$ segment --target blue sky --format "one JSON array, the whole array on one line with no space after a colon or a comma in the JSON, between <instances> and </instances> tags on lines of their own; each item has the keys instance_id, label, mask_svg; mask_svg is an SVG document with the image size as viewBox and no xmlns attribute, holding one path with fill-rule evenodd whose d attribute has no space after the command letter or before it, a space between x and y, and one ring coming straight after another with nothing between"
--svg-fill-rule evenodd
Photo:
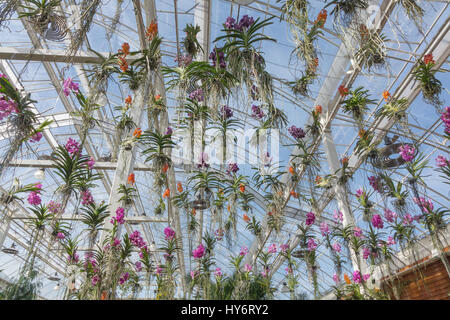
<instances>
[{"instance_id":1,"label":"blue sky","mask_svg":"<svg viewBox=\"0 0 450 320\"><path fill-rule=\"evenodd\" d=\"M423 37L413 24L404 19L403 9L396 7L383 32L389 40L386 45L393 50L388 51L387 67L370 74L364 72L359 75L352 87L364 86L375 100L380 101L382 92L391 86L390 92L394 92L412 66L410 62L396 80L397 75L406 63L398 59L409 59L408 53L416 49L416 43ZM109 25L116 9L115 1L106 1L94 19L95 23L88 35L90 45L95 51L115 53L126 40L131 46L131 50L138 50L139 40L131 1L127 0L121 5L123 9L117 31L108 42L105 38L105 25ZM303 71L303 66L291 53L295 46L289 26L275 17L272 24L263 31L277 42L266 41L262 45L261 50L266 60L267 70L277 78L293 80ZM295 104L279 95L275 97L276 106L285 112L289 120L289 126L304 127L309 117L309 112L314 106L314 101L332 64L338 48L321 38L317 44L319 55L319 78L311 87L312 99L295 97L288 88L275 81L275 86L284 91ZM42 64L37 62L12 61L11 65L25 87L37 101L36 108L43 116L67 112L54 89ZM175 66L176 39L173 12L173 2L168 0L157 0L159 33L163 38L162 52L166 54L163 58L163 65ZM425 154L432 153L429 159L431 168L425 170L427 186L439 192L427 191L427 195L442 206L448 206L449 190L434 168L437 155L446 152L423 143L419 150ZM425 132L419 128L430 128L440 116L433 107L424 102L421 93L410 106L408 119L413 134L420 136ZM358 131L341 111L331 125L339 157L352 153ZM2 46L31 48L31 43L20 21L12 20L9 30L5 29L0 32ZM211 14L211 41L221 34L222 24L230 13L230 1L213 0ZM245 224L239 219L239 236L230 248L224 241L218 244L218 255L228 257L230 253L238 253L241 246L250 246L254 237L244 229ZM112 81L108 91L109 104L104 107L106 116L111 120L118 113L112 107L120 105L129 92ZM151 213L158 198L151 193L152 176L146 173L137 178L141 199L145 207ZM178 1L178 17L180 40L184 37L183 28L188 23L193 23L194 0ZM437 2L422 2L426 14L422 28L426 32L445 4ZM322 247L319 262L325 290L331 285L332 269L326 251ZM20 176L23 183L35 182L32 169L23 168L8 171L3 179L8 186L14 177ZM348 186L351 193L360 187L370 188L366 178L372 174L366 171L369 166L362 166ZM99 155L107 154L109 147L97 127L91 131L90 137ZM30 150L24 149L21 157L34 159L37 154L49 154L51 147L43 140L38 144L32 145ZM50 129L58 142L63 145L69 136L76 137L74 125ZM428 34L422 45L416 50L420 55L450 13L448 8ZM62 79L70 76L79 81L77 70L71 66L59 63L54 65L55 70L59 69L58 76ZM49 202L58 184L58 179L49 172L45 182L46 192L43 199ZM289 221L282 234L269 240L268 244L273 242L279 244L284 241L289 234L295 232L298 221ZM324 1L310 1L310 20L314 20L324 5ZM239 17L247 14L256 18L265 16L261 11L241 7ZM280 147L281 166L287 164L292 147ZM109 198L101 184L93 193L97 202ZM150 226L159 242L164 225L155 223ZM448 72L442 72L437 74L445 89L449 81ZM435 144L442 144L443 139L433 133L427 140ZM253 213L261 221L265 213L262 208L255 206ZM326 31L324 37L340 46L340 40ZM47 42L48 48L55 49L65 48L63 43ZM337 207L334 199L325 211L329 217ZM169 108L172 113L176 103L173 93L169 93ZM330 173L324 157L320 174L324 175ZM229 106L238 111L244 107L237 101L232 101ZM303 290L311 290L307 277L302 277ZM444 89L441 98L447 106L449 99L448 90ZM333 31L333 18L329 16L325 27ZM401 168L392 178L399 179L407 172ZM6 260L11 276L16 271L7 258L0 258ZM284 272L282 267L274 280L282 282ZM50 297L55 294L48 282L45 291ZM228 271L227 261L220 261L219 266ZM242 174L252 175L248 167L242 167ZM253 4L256 9L265 10L265 5ZM442 135L444 129L441 124L435 132ZM279 11L268 7L271 14L280 15ZM7 144L4 138L0 143L2 151ZM233 16L237 19L237 7L233 6ZM309 210L308 206L301 202L299 208ZM308 187L308 181L301 181L302 187ZM360 219L360 210L355 210L356 217ZM292 140L286 140L282 144L291 144ZM442 67L448 71L447 61ZM184 181L185 177L180 174L179 179ZM330 92L330 99L337 92ZM270 5L279 6L273 0ZM409 142L403 136L400 141ZM382 204L381 198L374 198ZM186 259L190 256L186 249ZM282 132L287 135L285 127ZM78 106L74 99L73 105ZM293 206L297 204L291 200Z\"/></svg>"}]
</instances>

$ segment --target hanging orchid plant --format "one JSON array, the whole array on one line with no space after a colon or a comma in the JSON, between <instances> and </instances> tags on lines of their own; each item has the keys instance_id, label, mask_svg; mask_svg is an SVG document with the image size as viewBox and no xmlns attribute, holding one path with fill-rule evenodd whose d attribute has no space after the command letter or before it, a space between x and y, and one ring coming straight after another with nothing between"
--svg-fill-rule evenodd
<instances>
[{"instance_id":1,"label":"hanging orchid plant","mask_svg":"<svg viewBox=\"0 0 450 320\"><path fill-rule=\"evenodd\" d=\"M359 129L362 129L363 125L362 124L363 118L366 111L369 110L369 104L375 104L376 100L369 99L369 93L368 95L369 90L366 90L362 87L358 87L357 89L349 91L349 95L347 99L342 102L342 107L345 113L350 113L355 121L358 123Z\"/></svg>"},{"instance_id":2,"label":"hanging orchid plant","mask_svg":"<svg viewBox=\"0 0 450 320\"><path fill-rule=\"evenodd\" d=\"M259 18L255 20L251 17L244 15L238 23L231 17L228 18L223 30L226 34L215 39L215 43L225 40L225 43L222 49L226 56L227 66L225 63L225 56L221 57L220 54L210 54L214 65L218 65L223 69L228 68L233 76L246 86L248 92L248 96L251 96L252 87L255 82L259 93L265 102L269 103L273 100L272 95L272 79L269 73L265 72L265 61L260 51L254 46L261 41L271 41L275 42L275 40L261 33L263 28L272 24L272 17L261 21Z\"/></svg>"},{"instance_id":3,"label":"hanging orchid plant","mask_svg":"<svg viewBox=\"0 0 450 320\"><path fill-rule=\"evenodd\" d=\"M22 4L17 3L21 10L19 13L19 18L27 18L29 22L31 22L35 30L42 36L47 39L54 41L63 41L67 33L67 26L65 22L65 17L56 13L57 8L60 4L62 0L27 0Z\"/></svg>"},{"instance_id":4,"label":"hanging orchid plant","mask_svg":"<svg viewBox=\"0 0 450 320\"><path fill-rule=\"evenodd\" d=\"M409 101L405 98L398 99L392 98L386 98L386 102L388 102L376 111L376 117L378 118L385 117L391 120L394 120L401 123L407 120L407 115L406 111L409 106ZM387 92L390 96L391 95Z\"/></svg>"},{"instance_id":5,"label":"hanging orchid plant","mask_svg":"<svg viewBox=\"0 0 450 320\"><path fill-rule=\"evenodd\" d=\"M146 131L140 138L144 146L142 154L146 157L145 162L152 162L153 166L155 170L155 178L157 186L160 188L163 186L168 186L167 181L167 171L172 162L171 158L167 154L168 150L172 149L175 144L171 138L171 134L162 134L156 131Z\"/></svg>"},{"instance_id":6,"label":"hanging orchid plant","mask_svg":"<svg viewBox=\"0 0 450 320\"><path fill-rule=\"evenodd\" d=\"M423 8L420 5L417 0L400 0L397 5L401 5L409 19L413 21L419 29L420 30L422 29L423 17L425 12Z\"/></svg>"},{"instance_id":7,"label":"hanging orchid plant","mask_svg":"<svg viewBox=\"0 0 450 320\"><path fill-rule=\"evenodd\" d=\"M372 67L379 68L383 67L386 63L387 50L385 42L389 40L387 38L384 34L380 34L375 30L369 30L365 24L360 24L358 35L359 47L354 56L356 63L364 69L371 71Z\"/></svg>"},{"instance_id":8,"label":"hanging orchid plant","mask_svg":"<svg viewBox=\"0 0 450 320\"><path fill-rule=\"evenodd\" d=\"M330 6L334 6L329 15L334 15L335 19L335 23L339 25L340 24L347 26L354 20L361 21L360 12L367 9L369 5L367 0L332 0L324 7L326 8Z\"/></svg>"},{"instance_id":9,"label":"hanging orchid plant","mask_svg":"<svg viewBox=\"0 0 450 320\"><path fill-rule=\"evenodd\" d=\"M413 72L413 74L416 80L419 81L421 87L424 100L429 103L438 108L442 105L439 96L442 90L442 83L434 75L439 71L433 67L435 67L435 62L433 59L433 53L428 53L430 54L425 55L423 60L419 61L416 67Z\"/></svg>"},{"instance_id":10,"label":"hanging orchid plant","mask_svg":"<svg viewBox=\"0 0 450 320\"><path fill-rule=\"evenodd\" d=\"M201 31L199 26L197 24L195 27L191 24L187 24L185 28L182 30L185 32L186 36L184 39L183 44L184 44L184 48L187 54L194 58L196 57L198 53L203 52L203 49L198 41L197 36L200 31Z\"/></svg>"},{"instance_id":11,"label":"hanging orchid plant","mask_svg":"<svg viewBox=\"0 0 450 320\"><path fill-rule=\"evenodd\" d=\"M39 141L45 128L53 122L45 119L36 129L34 126L39 123L36 114L33 110L33 104L37 102L31 99L29 94L24 94L15 89L8 78L4 75L0 73L0 121L7 117L10 128L8 129L15 133L16 133L11 142L9 147L3 156L3 158L0 162L0 176L2 175L5 165L11 161L20 149L23 143L29 139L33 141Z\"/></svg>"},{"instance_id":12,"label":"hanging orchid plant","mask_svg":"<svg viewBox=\"0 0 450 320\"><path fill-rule=\"evenodd\" d=\"M78 194L76 193L84 191L96 185L93 182L101 178L100 174L92 172L89 165L90 157L81 154L80 146L78 142L70 138L69 139L65 146L60 146L56 149L54 161L55 165L55 173L62 180L62 184L58 187L57 191L62 195L62 207L61 212L63 212L72 194Z\"/></svg>"}]
</instances>

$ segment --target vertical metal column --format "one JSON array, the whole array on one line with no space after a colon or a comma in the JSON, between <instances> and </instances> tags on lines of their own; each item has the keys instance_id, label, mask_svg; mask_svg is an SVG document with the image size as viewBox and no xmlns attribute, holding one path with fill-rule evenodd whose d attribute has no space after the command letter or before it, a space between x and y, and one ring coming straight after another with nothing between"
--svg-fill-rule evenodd
<instances>
[{"instance_id":1,"label":"vertical metal column","mask_svg":"<svg viewBox=\"0 0 450 320\"><path fill-rule=\"evenodd\" d=\"M11 210L7 209L6 210L7 212L3 220L3 221L0 222L0 249L4 248L3 247L4 242L7 237L9 230L11 222L11 218L12 216L16 211L16 209Z\"/></svg>"},{"instance_id":2,"label":"vertical metal column","mask_svg":"<svg viewBox=\"0 0 450 320\"><path fill-rule=\"evenodd\" d=\"M179 212L178 207L170 205L168 207L168 212L169 224L175 228L178 249L177 255L181 276L181 283L183 291L183 294L186 294L186 273L184 257L184 250ZM159 65L155 75L155 80L154 82L156 90L161 96L161 98L166 106L167 104L164 81L161 70L161 65ZM146 19L147 25L152 21L157 19L155 0L144 0L144 7L146 14ZM159 125L156 129L160 132L164 132L169 124L169 117L167 111L161 113ZM176 179L173 166L170 166L167 173L169 189L173 191L176 190ZM150 116L149 118L149 125L150 123ZM170 157L170 150L169 155Z\"/></svg>"},{"instance_id":3,"label":"vertical metal column","mask_svg":"<svg viewBox=\"0 0 450 320\"><path fill-rule=\"evenodd\" d=\"M136 145L134 145L129 151L123 146L120 147L116 170L114 176L109 199L110 211L111 216L114 216L117 208L124 206L123 201L119 200L121 196L118 191L120 184L125 183L134 166L136 150ZM138 127L142 121L143 112L149 97L150 91L150 87L152 84L152 73L148 72L146 80L142 86L136 91L136 95L134 99L134 103L129 114ZM104 229L101 234L100 238L101 244L106 236L108 230L111 230L113 226L111 223L109 218L105 219Z\"/></svg>"},{"instance_id":4,"label":"vertical metal column","mask_svg":"<svg viewBox=\"0 0 450 320\"><path fill-rule=\"evenodd\" d=\"M330 95L336 92L336 90L342 82L345 77L347 69L351 61L351 53L346 43L353 41L348 36L344 35L345 41L341 44L315 101L314 106L320 105L324 109L320 120L323 126L332 122L336 114L337 109L333 107L332 101ZM271 229L268 227L266 215L262 223L263 236L259 239L255 238L244 261L246 263L254 264L256 260L258 252L263 248L271 233ZM381 9L371 22L373 26L379 27L385 13ZM312 148L308 151L313 152L318 148L320 138L315 139L311 142ZM281 177L281 181L286 184L290 178L290 174L286 173ZM301 180L306 170L305 166L301 166L299 174ZM361 17L366 17L369 22L369 13L366 11L360 11ZM369 0L369 6L377 6L379 2L378 0ZM295 147L292 153L291 160L295 154L296 156L302 151ZM285 196L287 204L290 197L289 192ZM311 124L313 120L311 116L306 123ZM388 2L384 0L381 8ZM291 243L295 244L298 242L294 239Z\"/></svg>"},{"instance_id":5,"label":"vertical metal column","mask_svg":"<svg viewBox=\"0 0 450 320\"><path fill-rule=\"evenodd\" d=\"M347 194L347 189L342 185L337 182L334 186L335 195L339 210L343 213L343 227L350 225L356 226L356 222L352 213ZM333 173L340 169L340 163L330 128L326 128L323 135L322 139L329 167L330 172ZM366 266L364 262L359 261L358 254L352 249L348 247L350 254L352 265L354 270L359 270L360 272L364 273L366 269ZM364 269L360 271L359 268Z\"/></svg>"},{"instance_id":6,"label":"vertical metal column","mask_svg":"<svg viewBox=\"0 0 450 320\"><path fill-rule=\"evenodd\" d=\"M203 52L200 52L197 60L207 62L210 50L209 40L210 38L210 25L211 5L210 0L196 0L195 4L196 6L194 13L194 26L196 25L200 26L200 32L197 37L197 39L203 48ZM197 243L200 244L202 243L203 232L204 226L204 210L200 210L198 217L199 225L198 229ZM199 147L195 146L193 150L199 150L201 155L203 151L203 142L202 140L199 142L197 140L195 144L199 143L200 145ZM203 138L204 132L201 132L206 125L206 121L202 119L203 125L200 129L199 132ZM194 161L196 159L191 159ZM193 130L197 131L196 129Z\"/></svg>"},{"instance_id":7,"label":"vertical metal column","mask_svg":"<svg viewBox=\"0 0 450 320\"><path fill-rule=\"evenodd\" d=\"M211 6L211 0L196 0L195 3L196 7L194 11L194 25L199 25L201 30L198 35L197 39L201 45L204 51L198 55L201 57L197 60L202 61L208 61L208 58L210 50L210 28Z\"/></svg>"}]
</instances>

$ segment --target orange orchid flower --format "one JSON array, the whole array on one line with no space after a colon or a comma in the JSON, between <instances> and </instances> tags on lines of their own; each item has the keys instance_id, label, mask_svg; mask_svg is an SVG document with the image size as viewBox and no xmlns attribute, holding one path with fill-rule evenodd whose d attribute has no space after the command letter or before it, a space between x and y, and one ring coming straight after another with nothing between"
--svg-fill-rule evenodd
<instances>
[{"instance_id":1,"label":"orange orchid flower","mask_svg":"<svg viewBox=\"0 0 450 320\"><path fill-rule=\"evenodd\" d=\"M319 176L316 176L315 183L317 184L321 182L322 180L323 179Z\"/></svg>"},{"instance_id":2,"label":"orange orchid flower","mask_svg":"<svg viewBox=\"0 0 450 320\"><path fill-rule=\"evenodd\" d=\"M163 167L162 169L163 173L166 173L167 172L169 168L169 164L167 162Z\"/></svg>"},{"instance_id":3,"label":"orange orchid flower","mask_svg":"<svg viewBox=\"0 0 450 320\"><path fill-rule=\"evenodd\" d=\"M239 186L240 193L241 191L242 193L245 192L245 185L241 183Z\"/></svg>"},{"instance_id":4,"label":"orange orchid flower","mask_svg":"<svg viewBox=\"0 0 450 320\"><path fill-rule=\"evenodd\" d=\"M319 64L319 58L316 58L313 60L313 64L315 68L316 67L317 68Z\"/></svg>"},{"instance_id":5,"label":"orange orchid flower","mask_svg":"<svg viewBox=\"0 0 450 320\"><path fill-rule=\"evenodd\" d=\"M366 131L364 129L360 129L358 133L359 137L362 138L366 135Z\"/></svg>"},{"instance_id":6,"label":"orange orchid flower","mask_svg":"<svg viewBox=\"0 0 450 320\"><path fill-rule=\"evenodd\" d=\"M348 157L345 157L341 159L342 166L343 164L344 166L347 165L349 160Z\"/></svg>"},{"instance_id":7,"label":"orange orchid flower","mask_svg":"<svg viewBox=\"0 0 450 320\"><path fill-rule=\"evenodd\" d=\"M153 21L152 21L146 31L146 37L148 40L152 40L156 35L158 31L158 24Z\"/></svg>"},{"instance_id":8,"label":"orange orchid flower","mask_svg":"<svg viewBox=\"0 0 450 320\"><path fill-rule=\"evenodd\" d=\"M166 198L170 197L170 190L168 187L163 194L163 198Z\"/></svg>"},{"instance_id":9,"label":"orange orchid flower","mask_svg":"<svg viewBox=\"0 0 450 320\"><path fill-rule=\"evenodd\" d=\"M338 90L341 96L343 97L349 94L349 89L345 87L342 85L340 86L339 86Z\"/></svg>"},{"instance_id":10,"label":"orange orchid flower","mask_svg":"<svg viewBox=\"0 0 450 320\"><path fill-rule=\"evenodd\" d=\"M272 210L271 212L270 210L267 214L270 216L274 215L273 214Z\"/></svg>"},{"instance_id":11,"label":"orange orchid flower","mask_svg":"<svg viewBox=\"0 0 450 320\"><path fill-rule=\"evenodd\" d=\"M429 64L430 63L435 64L435 61L433 59L433 55L434 54L430 53L424 56L424 62L425 64Z\"/></svg>"},{"instance_id":12,"label":"orange orchid flower","mask_svg":"<svg viewBox=\"0 0 450 320\"><path fill-rule=\"evenodd\" d=\"M124 54L125 57L130 54L130 45L126 42L124 42L121 47L123 49L119 50L119 51Z\"/></svg>"},{"instance_id":13,"label":"orange orchid flower","mask_svg":"<svg viewBox=\"0 0 450 320\"><path fill-rule=\"evenodd\" d=\"M249 218L247 214L244 213L243 216L244 221L247 223L249 223L251 219Z\"/></svg>"},{"instance_id":14,"label":"orange orchid flower","mask_svg":"<svg viewBox=\"0 0 450 320\"><path fill-rule=\"evenodd\" d=\"M369 33L369 31L366 25L364 24L360 24L359 31L362 38L366 37Z\"/></svg>"},{"instance_id":15,"label":"orange orchid flower","mask_svg":"<svg viewBox=\"0 0 450 320\"><path fill-rule=\"evenodd\" d=\"M127 180L128 184L132 184L133 186L135 183L135 177L134 173L130 173Z\"/></svg>"},{"instance_id":16,"label":"orange orchid flower","mask_svg":"<svg viewBox=\"0 0 450 320\"><path fill-rule=\"evenodd\" d=\"M101 300L106 300L107 296L107 291L103 291L101 295L101 299L100 297Z\"/></svg>"},{"instance_id":17,"label":"orange orchid flower","mask_svg":"<svg viewBox=\"0 0 450 320\"><path fill-rule=\"evenodd\" d=\"M125 104L129 105L130 104L132 103L132 97L129 95L125 100Z\"/></svg>"},{"instance_id":18,"label":"orange orchid flower","mask_svg":"<svg viewBox=\"0 0 450 320\"><path fill-rule=\"evenodd\" d=\"M289 168L289 172L293 175L295 175L295 170L291 165Z\"/></svg>"},{"instance_id":19,"label":"orange orchid flower","mask_svg":"<svg viewBox=\"0 0 450 320\"><path fill-rule=\"evenodd\" d=\"M196 209L194 207L191 211L191 215L195 217L196 213Z\"/></svg>"},{"instance_id":20,"label":"orange orchid flower","mask_svg":"<svg viewBox=\"0 0 450 320\"><path fill-rule=\"evenodd\" d=\"M318 117L322 112L322 108L319 104L318 106L316 106L312 113L313 113L313 115L314 117Z\"/></svg>"},{"instance_id":21,"label":"orange orchid flower","mask_svg":"<svg viewBox=\"0 0 450 320\"><path fill-rule=\"evenodd\" d=\"M161 99L161 95L159 94L157 95L155 95L155 99L157 102Z\"/></svg>"},{"instance_id":22,"label":"orange orchid flower","mask_svg":"<svg viewBox=\"0 0 450 320\"><path fill-rule=\"evenodd\" d=\"M315 73L319 64L319 60L318 58L314 58L311 62L308 63L308 67L311 71Z\"/></svg>"},{"instance_id":23,"label":"orange orchid flower","mask_svg":"<svg viewBox=\"0 0 450 320\"><path fill-rule=\"evenodd\" d=\"M316 25L317 23L319 27L322 28L323 28L326 22L327 18L327 10L323 9L319 12L319 13L317 18L315 22Z\"/></svg>"},{"instance_id":24,"label":"orange orchid flower","mask_svg":"<svg viewBox=\"0 0 450 320\"><path fill-rule=\"evenodd\" d=\"M178 182L177 185L177 191L180 193L184 192L183 191L182 183L180 182Z\"/></svg>"},{"instance_id":25,"label":"orange orchid flower","mask_svg":"<svg viewBox=\"0 0 450 320\"><path fill-rule=\"evenodd\" d=\"M322 112L322 106L318 105L315 107L316 114L317 113L321 114Z\"/></svg>"},{"instance_id":26,"label":"orange orchid flower","mask_svg":"<svg viewBox=\"0 0 450 320\"><path fill-rule=\"evenodd\" d=\"M142 130L140 128L136 128L133 133L133 136L137 138L139 138L142 134Z\"/></svg>"},{"instance_id":27,"label":"orange orchid flower","mask_svg":"<svg viewBox=\"0 0 450 320\"><path fill-rule=\"evenodd\" d=\"M229 203L227 206L227 209L230 213L231 211L231 206Z\"/></svg>"},{"instance_id":28,"label":"orange orchid flower","mask_svg":"<svg viewBox=\"0 0 450 320\"><path fill-rule=\"evenodd\" d=\"M298 196L298 193L293 190L289 193L295 198L298 198L299 194Z\"/></svg>"},{"instance_id":29,"label":"orange orchid flower","mask_svg":"<svg viewBox=\"0 0 450 320\"><path fill-rule=\"evenodd\" d=\"M128 70L128 66L129 67L127 62L124 57L120 56L119 58L118 56L118 64L122 72L126 72Z\"/></svg>"},{"instance_id":30,"label":"orange orchid flower","mask_svg":"<svg viewBox=\"0 0 450 320\"><path fill-rule=\"evenodd\" d=\"M392 95L388 92L390 91L384 91L383 93L383 97L385 100L387 102L391 96Z\"/></svg>"},{"instance_id":31,"label":"orange orchid flower","mask_svg":"<svg viewBox=\"0 0 450 320\"><path fill-rule=\"evenodd\" d=\"M346 274L344 274L344 278L345 282L349 285L351 284L351 281L348 275Z\"/></svg>"}]
</instances>

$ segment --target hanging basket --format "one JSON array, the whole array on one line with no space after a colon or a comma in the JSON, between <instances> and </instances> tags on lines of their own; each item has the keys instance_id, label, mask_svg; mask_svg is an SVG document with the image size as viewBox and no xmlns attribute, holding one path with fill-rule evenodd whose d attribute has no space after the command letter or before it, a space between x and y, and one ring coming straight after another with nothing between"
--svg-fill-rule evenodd
<instances>
[{"instance_id":1,"label":"hanging basket","mask_svg":"<svg viewBox=\"0 0 450 320\"><path fill-rule=\"evenodd\" d=\"M307 253L307 250L301 249L299 250L293 251L291 255L296 258L301 259L303 259Z\"/></svg>"},{"instance_id":2,"label":"hanging basket","mask_svg":"<svg viewBox=\"0 0 450 320\"><path fill-rule=\"evenodd\" d=\"M396 199L393 201L393 205L397 208L400 209L404 207L406 204L406 200L404 199Z\"/></svg>"},{"instance_id":3,"label":"hanging basket","mask_svg":"<svg viewBox=\"0 0 450 320\"><path fill-rule=\"evenodd\" d=\"M52 276L50 276L49 275L48 280L55 281L60 281L61 279L61 278L57 276L59 275L55 272L56 273Z\"/></svg>"},{"instance_id":4,"label":"hanging basket","mask_svg":"<svg viewBox=\"0 0 450 320\"><path fill-rule=\"evenodd\" d=\"M42 155L38 155L37 159L40 160L54 160L56 156L57 155L53 152L49 155L44 154Z\"/></svg>"},{"instance_id":5,"label":"hanging basket","mask_svg":"<svg viewBox=\"0 0 450 320\"><path fill-rule=\"evenodd\" d=\"M110 162L112 158L112 154L110 153L106 155L104 155L98 159L99 161L106 162Z\"/></svg>"},{"instance_id":6,"label":"hanging basket","mask_svg":"<svg viewBox=\"0 0 450 320\"><path fill-rule=\"evenodd\" d=\"M395 144L390 144L383 148L377 150L376 156L374 153L371 159L372 165L378 168L394 168L399 167L405 164L406 162L399 154L399 148L403 145L409 145L410 147L414 147L414 145L409 143L397 143ZM397 155L397 158L391 158L392 155ZM415 156L417 153L417 148L415 151Z\"/></svg>"},{"instance_id":7,"label":"hanging basket","mask_svg":"<svg viewBox=\"0 0 450 320\"><path fill-rule=\"evenodd\" d=\"M46 29L43 33L44 38L48 40L59 42L64 41L65 38L67 33L67 26L65 22L65 18L61 16L54 14L50 17L50 22Z\"/></svg>"},{"instance_id":8,"label":"hanging basket","mask_svg":"<svg viewBox=\"0 0 450 320\"><path fill-rule=\"evenodd\" d=\"M371 204L371 206L367 208L364 208L364 210L362 218L365 222L370 223L372 221L373 213L374 213L373 208L373 202L372 204L369 200L369 204Z\"/></svg>"},{"instance_id":9,"label":"hanging basket","mask_svg":"<svg viewBox=\"0 0 450 320\"><path fill-rule=\"evenodd\" d=\"M210 207L210 201L212 193L207 189L202 191L197 191L196 196L196 200L190 202L190 207L197 210L204 210Z\"/></svg>"},{"instance_id":10,"label":"hanging basket","mask_svg":"<svg viewBox=\"0 0 450 320\"><path fill-rule=\"evenodd\" d=\"M7 205L13 201L13 196L11 195L9 195L5 193L3 193L2 195L1 193L0 199L0 203L6 205Z\"/></svg>"},{"instance_id":11,"label":"hanging basket","mask_svg":"<svg viewBox=\"0 0 450 320\"><path fill-rule=\"evenodd\" d=\"M124 143L123 148L124 146L124 150L131 151L133 147L133 144L129 142L125 142L127 143Z\"/></svg>"},{"instance_id":12,"label":"hanging basket","mask_svg":"<svg viewBox=\"0 0 450 320\"><path fill-rule=\"evenodd\" d=\"M198 85L193 81L190 80L187 85L186 90L186 94L189 95L193 92L197 90L198 89L199 89Z\"/></svg>"},{"instance_id":13,"label":"hanging basket","mask_svg":"<svg viewBox=\"0 0 450 320\"><path fill-rule=\"evenodd\" d=\"M18 254L19 251L13 247L9 248L3 248L1 251L7 254L10 254L14 255Z\"/></svg>"},{"instance_id":14,"label":"hanging basket","mask_svg":"<svg viewBox=\"0 0 450 320\"><path fill-rule=\"evenodd\" d=\"M204 210L209 208L210 206L210 202L205 199L199 196L198 198L197 196L197 200L192 201L191 204L191 208L195 209L196 210Z\"/></svg>"}]
</instances>

